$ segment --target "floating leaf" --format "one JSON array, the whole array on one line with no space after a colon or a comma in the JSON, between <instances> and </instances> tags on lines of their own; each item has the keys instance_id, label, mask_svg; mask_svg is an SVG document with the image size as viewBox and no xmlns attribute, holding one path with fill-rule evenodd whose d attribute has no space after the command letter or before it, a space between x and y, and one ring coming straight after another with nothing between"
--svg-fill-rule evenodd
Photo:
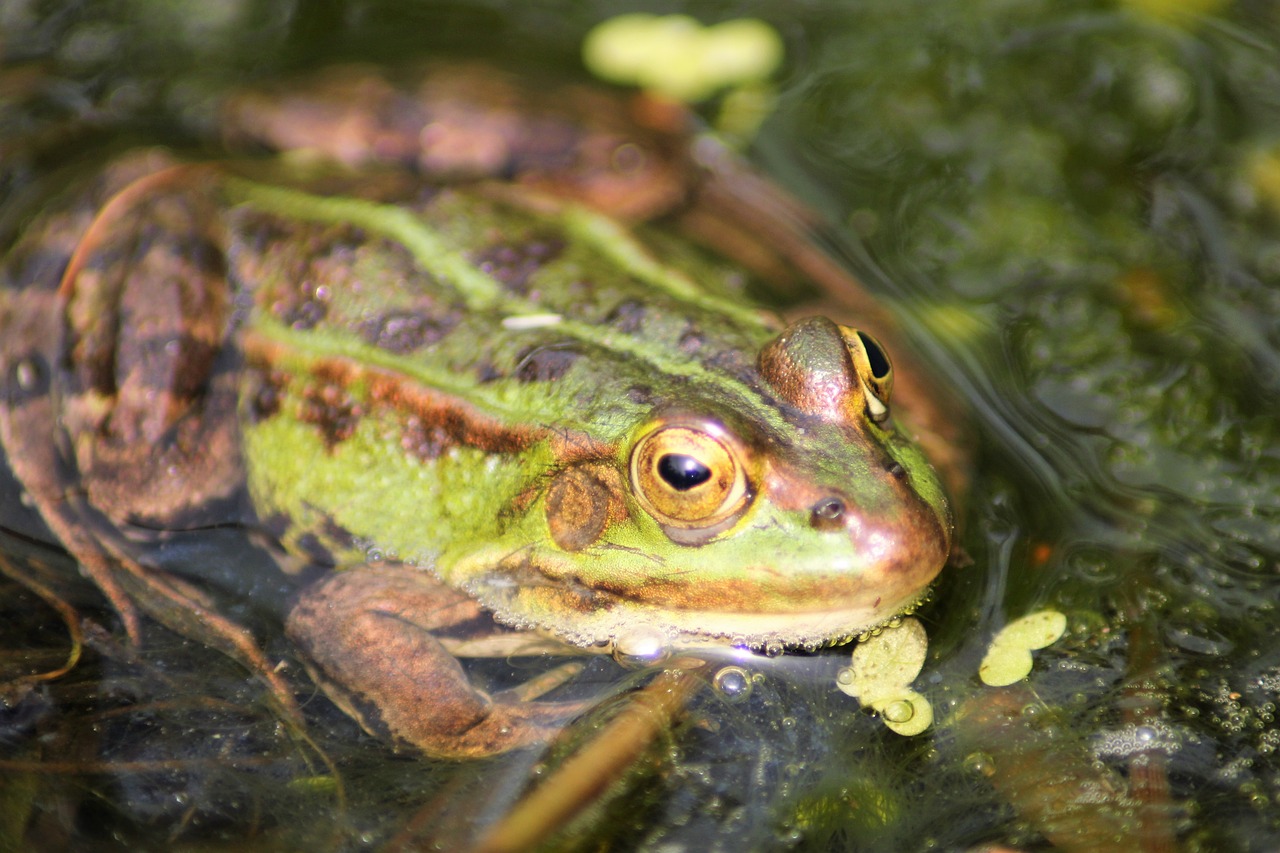
<instances>
[{"instance_id":1,"label":"floating leaf","mask_svg":"<svg viewBox=\"0 0 1280 853\"><path fill-rule=\"evenodd\" d=\"M888 627L857 645L852 655L852 665L837 676L837 688L878 712L887 727L899 734L910 736L921 733L932 724L933 712L928 700L909 686L922 669L927 652L928 639L925 630L918 620L909 617L894 627Z\"/></svg>"},{"instance_id":2,"label":"floating leaf","mask_svg":"<svg viewBox=\"0 0 1280 853\"><path fill-rule=\"evenodd\" d=\"M910 684L921 671L927 652L928 640L926 632L917 619L903 619L899 626L886 628L857 645L852 654L852 678L849 684L840 686L844 692L868 702L881 694L894 692Z\"/></svg>"},{"instance_id":3,"label":"floating leaf","mask_svg":"<svg viewBox=\"0 0 1280 853\"><path fill-rule=\"evenodd\" d=\"M1065 615L1056 611L1047 610L1029 614L1006 625L994 638L979 668L979 676L983 683L992 686L1004 686L1015 683L1029 674L1033 665L1032 650L1045 647L1057 641L1065 631L1067 622Z\"/></svg>"},{"instance_id":4,"label":"floating leaf","mask_svg":"<svg viewBox=\"0 0 1280 853\"><path fill-rule=\"evenodd\" d=\"M682 102L699 102L726 88L764 80L775 72L783 57L782 42L775 30L764 22L753 19L736 19L707 27L686 15L657 16L641 12L617 16L598 25L587 35L583 45L583 61L593 74L611 82L635 85Z\"/></svg>"},{"instance_id":5,"label":"floating leaf","mask_svg":"<svg viewBox=\"0 0 1280 853\"><path fill-rule=\"evenodd\" d=\"M1067 623L1066 616L1060 612L1049 610L1043 610L1024 616L1006 625L994 638L992 644L1003 644L1028 649L1036 649L1043 648L1057 641L1065 632Z\"/></svg>"},{"instance_id":6,"label":"floating leaf","mask_svg":"<svg viewBox=\"0 0 1280 853\"><path fill-rule=\"evenodd\" d=\"M990 647L979 668L979 676L983 683L992 686L1007 686L1023 679L1031 672L1033 661L1029 648L995 644Z\"/></svg>"}]
</instances>

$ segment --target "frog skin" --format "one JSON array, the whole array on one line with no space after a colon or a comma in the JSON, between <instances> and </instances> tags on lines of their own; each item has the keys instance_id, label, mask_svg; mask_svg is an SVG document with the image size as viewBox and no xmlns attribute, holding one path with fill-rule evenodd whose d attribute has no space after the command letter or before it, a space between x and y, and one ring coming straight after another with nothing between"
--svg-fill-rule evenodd
<instances>
[{"instance_id":1,"label":"frog skin","mask_svg":"<svg viewBox=\"0 0 1280 853\"><path fill-rule=\"evenodd\" d=\"M438 757L482 757L546 739L582 705L487 694L471 684L443 637L469 637L498 624L582 646L606 645L652 630L673 644L813 647L847 640L914 607L949 557L953 519L938 474L914 441L892 393L899 376L871 333L815 316L785 325L738 294L744 270L656 230L632 228L609 214L617 180L569 180L538 164L514 176L509 164L480 164L478 176L449 165L358 162L359 171L287 161L193 164L147 150L115 161L65 207L36 221L10 256L0 316L0 433L10 465L49 526L120 613L127 633L140 639L139 612L236 657L263 679L286 713L297 713L291 695L252 637L195 584L146 564L135 544L142 532L192 527L247 489L258 517L293 557L280 563L334 569L302 572L285 628L316 682L370 733ZM565 144L577 152L636 144L596 128ZM671 143L647 140L644 158L674 186ZM669 208L652 200L619 212L626 219L653 217ZM692 211L690 191L664 191ZM774 256L756 270L787 265Z\"/></svg>"}]
</instances>

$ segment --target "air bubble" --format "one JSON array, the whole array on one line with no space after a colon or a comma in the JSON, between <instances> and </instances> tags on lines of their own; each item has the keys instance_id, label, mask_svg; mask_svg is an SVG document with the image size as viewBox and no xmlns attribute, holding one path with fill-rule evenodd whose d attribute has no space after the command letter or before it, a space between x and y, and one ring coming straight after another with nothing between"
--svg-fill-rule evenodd
<instances>
[{"instance_id":1,"label":"air bubble","mask_svg":"<svg viewBox=\"0 0 1280 853\"><path fill-rule=\"evenodd\" d=\"M964 769L969 772L984 777L989 778L995 775L996 770L994 761L989 754L982 752L974 752L965 757L963 764Z\"/></svg>"},{"instance_id":2,"label":"air bubble","mask_svg":"<svg viewBox=\"0 0 1280 853\"><path fill-rule=\"evenodd\" d=\"M727 700L737 702L746 699L751 693L752 682L749 674L744 668L737 666L728 666L719 670L713 678L713 686L720 695Z\"/></svg>"},{"instance_id":3,"label":"air bubble","mask_svg":"<svg viewBox=\"0 0 1280 853\"><path fill-rule=\"evenodd\" d=\"M896 700L885 705L881 710L882 716L888 721L894 723L904 723L912 719L915 713L914 708L911 702L904 700Z\"/></svg>"},{"instance_id":4,"label":"air bubble","mask_svg":"<svg viewBox=\"0 0 1280 853\"><path fill-rule=\"evenodd\" d=\"M669 655L670 651L665 634L658 628L651 626L643 626L629 629L619 634L613 652L613 657L620 665L631 668L638 668L648 666L663 660Z\"/></svg>"}]
</instances>

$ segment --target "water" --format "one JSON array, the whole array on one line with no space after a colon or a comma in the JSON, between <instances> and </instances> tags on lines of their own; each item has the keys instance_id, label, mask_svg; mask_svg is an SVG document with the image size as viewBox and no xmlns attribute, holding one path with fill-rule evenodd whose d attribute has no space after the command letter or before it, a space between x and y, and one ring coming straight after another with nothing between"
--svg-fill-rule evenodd
<instances>
[{"instance_id":1,"label":"water","mask_svg":"<svg viewBox=\"0 0 1280 853\"><path fill-rule=\"evenodd\" d=\"M962 539L973 564L949 571L920 615L931 637L930 656L915 686L934 706L935 724L928 734L902 739L833 688L848 651L733 661L751 677L746 697L703 692L594 816L567 827L561 846L622 848L963 849L987 841L1093 850L1177 841L1188 850L1271 850L1280 842L1277 603L1280 591L1280 121L1280 16L1265 5L1201 3L1205 16L1173 16L1159 3L863 2L689 4L706 22L750 14L776 23L790 57L754 157L835 224L834 245L902 312L933 369L972 407L982 441ZM113 837L144 843L376 846L465 837L472 820L498 820L528 778L553 776L560 752L461 766L394 756L320 699L309 703L306 735L283 725L234 663L154 629L140 658L108 632L88 631L89 659L69 676L12 697L0 720L0 850ZM455 49L533 68L576 71L576 48L591 23L632 5L371 2L318 4L135 2L114 5L6 3L0 17L5 63L4 142L39 136L40 148L8 148L0 229L12 233L46 173L101 145L196 140L211 125L211 97L228 85L339 59L403 60ZM982 688L975 676L990 639L1006 622L1045 607L1067 614L1067 636L1037 653L1030 680L1008 688ZM20 665L49 670L65 658L65 628L39 599L9 583L1 588L0 647L25 649ZM587 666L581 688L625 679L602 657ZM114 624L90 588L68 592L100 625ZM43 564L56 559L26 538L6 547ZM32 529L16 504L3 504L6 526ZM579 743L611 717L610 705L579 728ZM295 667L284 672L305 699L309 681ZM1101 812L1072 805L1080 797L1108 802ZM270 659L288 659L283 641L273 642Z\"/></svg>"}]
</instances>

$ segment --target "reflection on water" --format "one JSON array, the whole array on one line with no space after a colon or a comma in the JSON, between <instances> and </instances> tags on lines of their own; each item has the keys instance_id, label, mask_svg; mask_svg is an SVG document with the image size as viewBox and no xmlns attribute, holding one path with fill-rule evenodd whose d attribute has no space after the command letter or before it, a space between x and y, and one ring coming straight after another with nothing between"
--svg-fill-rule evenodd
<instances>
[{"instance_id":1,"label":"reflection on water","mask_svg":"<svg viewBox=\"0 0 1280 853\"><path fill-rule=\"evenodd\" d=\"M973 406L985 439L964 542L974 564L948 573L922 614L933 645L917 687L935 707L934 729L911 739L893 734L834 687L849 651L738 660L716 689L702 689L600 804L566 828L562 846L853 849L963 849L985 842L1078 849L1272 849L1280 838L1279 650L1274 609L1280 596L1280 281L1277 14L1267 6L1201 4L1208 16L1178 15L1159 3L870 2L734 9L777 21L791 57L759 153L769 168L869 246L885 275L863 270L909 316L922 351ZM296 664L282 670L306 707L306 731L283 724L235 664L151 626L142 651L123 644L111 612L55 555L19 536L4 547L26 575L56 585L84 615L84 661L63 679L11 682L0 706L0 849L59 848L91 836L128 842L411 847L430 838L456 839L508 812L530 778L545 778L616 711L613 699L548 751L471 764L429 763L374 742L318 695ZM173 4L134 0L106 13L85 4L54 20L21 1L3 9L5 187L14 191L0 226L12 232L36 177L125 123L130 139L181 139L173 113L193 127L207 120L207 95L230 80L334 55L399 59L462 38L470 49L543 65L565 65L597 13L471 4L326 4L325 14L277 3ZM59 614L23 585L0 585L0 672L7 679L62 667L70 636ZM1046 606L1068 614L1067 636L1037 653L1029 680L1006 688L982 687L975 676L991 636L1008 621ZM594 657L579 678L582 691L645 682L649 676ZM4 525L29 530L16 504L4 503ZM486 674L502 682L523 680L503 663ZM280 640L268 657L290 659Z\"/></svg>"}]
</instances>

